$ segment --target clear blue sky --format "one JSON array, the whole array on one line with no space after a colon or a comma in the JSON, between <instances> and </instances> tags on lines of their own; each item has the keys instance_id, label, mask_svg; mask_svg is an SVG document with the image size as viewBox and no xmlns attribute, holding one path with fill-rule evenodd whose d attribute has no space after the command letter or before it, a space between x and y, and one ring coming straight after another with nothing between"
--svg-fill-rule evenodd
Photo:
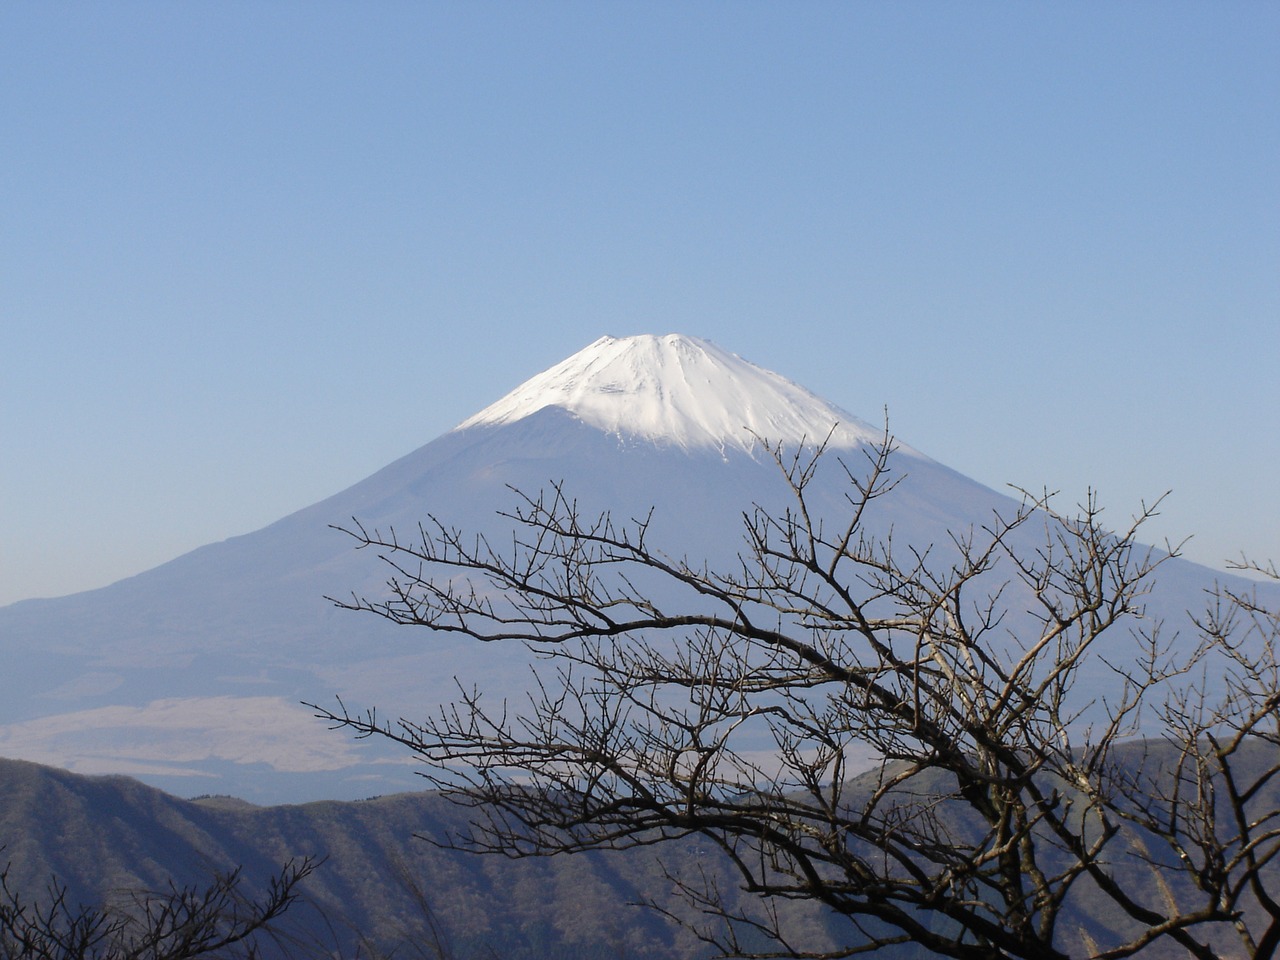
<instances>
[{"instance_id":1,"label":"clear blue sky","mask_svg":"<svg viewBox=\"0 0 1280 960\"><path fill-rule=\"evenodd\" d=\"M1280 559L1280 55L1280 5L1273 3L254 3L211 2L4 3L0 22L0 602L102 586L202 544L255 529L363 478L604 333L680 332L707 337L873 421L887 406L894 431L933 457L990 485L1051 486L1076 499L1092 484L1120 522L1146 498L1174 490L1153 536L1195 535L1189 556L1215 565L1241 551Z\"/></svg>"}]
</instances>

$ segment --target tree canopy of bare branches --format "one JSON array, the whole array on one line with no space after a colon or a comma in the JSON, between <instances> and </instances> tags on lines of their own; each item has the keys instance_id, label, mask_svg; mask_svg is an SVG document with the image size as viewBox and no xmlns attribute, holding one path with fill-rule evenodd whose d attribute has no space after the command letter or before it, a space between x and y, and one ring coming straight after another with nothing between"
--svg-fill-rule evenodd
<instances>
[{"instance_id":1,"label":"tree canopy of bare branches","mask_svg":"<svg viewBox=\"0 0 1280 960\"><path fill-rule=\"evenodd\" d=\"M193 960L197 958L238 956L250 960L260 956L259 936L269 933L273 924L300 898L298 886L316 866L310 859L287 863L269 882L265 895L251 899L242 893L240 870L217 874L206 886L176 886L161 892L133 894L124 903L93 906L73 903L65 886L52 879L44 896L28 899L10 887L7 870L0 872L0 958L7 960Z\"/></svg>"},{"instance_id":2,"label":"tree canopy of bare branches","mask_svg":"<svg viewBox=\"0 0 1280 960\"><path fill-rule=\"evenodd\" d=\"M349 532L393 567L388 596L341 602L396 622L492 642L523 642L540 658L527 703L494 703L463 685L454 704L427 718L383 721L373 712L316 708L336 725L400 742L422 760L432 783L475 810L471 832L449 840L460 847L518 857L650 844L697 834L717 843L759 910L728 910L712 876L672 877L705 918L699 934L727 955L837 958L902 944L955 958L1123 958L1134 954L1272 957L1280 934L1273 862L1280 845L1277 613L1242 592L1217 591L1206 614L1176 631L1145 618L1145 597L1170 553L1142 548L1137 537L1150 509L1120 531L1106 528L1095 500L1061 512L1052 496L1024 494L1021 507L927 550L870 535L868 518L894 490L892 440L887 436L859 462L819 449L771 451L790 499L784 509L747 508L738 560L723 566L666 554L650 540L650 517L584 516L564 486L517 497L511 541L498 543L431 518L409 537L354 525ZM816 942L789 928L778 905L794 899L819 903L845 923L836 941ZM836 470L847 491L843 517L816 516L810 491L820 470Z\"/></svg>"}]
</instances>

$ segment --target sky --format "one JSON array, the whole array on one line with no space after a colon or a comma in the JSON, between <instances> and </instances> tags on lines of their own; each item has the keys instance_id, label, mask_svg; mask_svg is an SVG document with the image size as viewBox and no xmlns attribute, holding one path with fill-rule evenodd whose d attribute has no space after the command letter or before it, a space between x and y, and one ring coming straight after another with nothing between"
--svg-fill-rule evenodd
<instances>
[{"instance_id":1,"label":"sky","mask_svg":"<svg viewBox=\"0 0 1280 960\"><path fill-rule=\"evenodd\" d=\"M1071 503L1095 490L1116 524L1169 490L1148 539L1192 537L1184 554L1214 567L1239 554L1280 560L1280 429L1280 6L1273 3L471 2L137 2L0 4L0 603L100 587L210 542L249 532L350 485L428 441L601 335L680 332L710 339L875 423L883 418L909 444L986 485L1057 489Z\"/></svg>"}]
</instances>

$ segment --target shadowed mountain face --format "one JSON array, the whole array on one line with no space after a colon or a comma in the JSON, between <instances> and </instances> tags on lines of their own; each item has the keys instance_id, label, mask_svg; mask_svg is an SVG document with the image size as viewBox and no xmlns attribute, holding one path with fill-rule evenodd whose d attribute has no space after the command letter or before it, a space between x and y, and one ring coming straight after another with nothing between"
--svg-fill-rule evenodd
<instances>
[{"instance_id":1,"label":"shadowed mountain face","mask_svg":"<svg viewBox=\"0 0 1280 960\"><path fill-rule=\"evenodd\" d=\"M0 753L91 773L128 773L180 795L223 792L259 801L348 798L415 788L409 757L328 730L298 703L340 697L355 710L376 705L382 715L424 716L455 697L458 683L517 700L529 685L529 656L520 646L483 646L418 630L393 628L374 617L338 610L324 597L378 596L388 573L383 563L330 526L358 522L411 536L426 516L502 541L510 522L497 514L519 502L511 487L533 494L559 481L587 515L609 509L617 519L643 516L654 507L650 541L673 555L724 562L741 544L741 513L755 503L782 508L789 492L759 438L777 439L792 447L830 436L830 448L811 496L820 513L838 521L848 512L840 460L859 471L877 431L786 380L701 341L679 336L600 340L444 435L352 487L254 533L207 546L110 587L62 598L24 601L0 610ZM950 531L966 531L1017 509L1014 502L905 447L892 460L901 484L867 518L869 530L902 546L935 546L939 563L946 560ZM1151 611L1178 620L1199 607L1215 573L1180 561L1164 566Z\"/></svg>"},{"instance_id":2,"label":"shadowed mountain face","mask_svg":"<svg viewBox=\"0 0 1280 960\"><path fill-rule=\"evenodd\" d=\"M305 883L304 902L288 911L279 928L287 957L342 956L395 954L431 958L606 958L640 956L662 960L707 956L705 946L650 911L627 905L647 896L670 901L670 887L651 848L629 854L518 861L448 852L414 836L439 837L467 813L430 793L403 794L355 802L315 802L299 806L259 807L222 797L183 801L123 777L85 777L18 761L0 761L0 867L10 864L8 883L26 899L39 899L52 875L67 886L73 905L123 901L132 893L167 890L170 884L204 887L215 872L241 867L248 895L260 898L266 882L287 859L311 856L325 860ZM663 856L672 863L694 866L715 856L709 842L691 841L668 848ZM799 906L797 910L817 918L813 907Z\"/></svg>"},{"instance_id":3,"label":"shadowed mountain face","mask_svg":"<svg viewBox=\"0 0 1280 960\"><path fill-rule=\"evenodd\" d=\"M304 901L286 913L277 929L282 957L407 956L435 960L611 960L633 956L654 960L696 960L713 954L691 931L635 904L648 901L688 922L706 925L709 921L677 895L670 877L714 879L728 909L760 910L760 903L740 888L720 850L706 838L684 838L628 850L518 860L453 852L432 843L458 830L471 812L427 791L348 802L324 801L264 808L223 796L181 800L125 777L86 777L30 763L0 760L0 867L9 866L7 882L25 901L39 900L52 877L67 887L71 904L126 903L132 894L188 885L203 889L215 872L241 868L247 896L261 898L266 881L290 858L314 857L324 861L304 883ZM782 900L775 905L790 932L805 949L824 950L863 943L865 933L809 901ZM1104 897L1084 882L1072 892L1061 928L1067 941L1078 934L1105 944L1133 925ZM1171 868L1158 881L1148 858L1134 853L1116 868L1127 889L1150 891L1156 884L1178 903L1194 906L1200 899L1183 872ZM971 812L952 798L936 811L959 833L976 826ZM1237 770L1271 762L1275 747L1257 742L1239 755ZM1121 754L1148 765L1173 755L1160 745L1134 744ZM1240 956L1238 944L1225 924L1211 936L1222 957ZM889 960L912 960L931 955L909 944L877 951ZM934 784L917 783L903 800L919 803L917 788L933 787L938 797L954 791L940 774ZM848 785L852 803L879 785L869 774ZM1140 954L1157 960L1185 955L1176 945L1162 943ZM1274 810L1280 784L1270 783L1257 802ZM1273 865L1263 879L1273 889L1278 868Z\"/></svg>"}]
</instances>

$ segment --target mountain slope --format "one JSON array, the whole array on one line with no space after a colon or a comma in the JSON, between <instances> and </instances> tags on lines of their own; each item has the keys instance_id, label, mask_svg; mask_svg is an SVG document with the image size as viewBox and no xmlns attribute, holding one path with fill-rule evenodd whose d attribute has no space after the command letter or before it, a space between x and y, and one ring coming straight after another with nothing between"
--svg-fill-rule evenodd
<instances>
[{"instance_id":1,"label":"mountain slope","mask_svg":"<svg viewBox=\"0 0 1280 960\"><path fill-rule=\"evenodd\" d=\"M626 853L515 861L446 851L418 837L443 838L467 813L432 793L410 793L345 803L326 801L294 806L258 807L217 797L185 802L125 777L85 777L29 763L0 760L0 867L10 863L10 886L28 898L38 896L52 875L67 886L72 903L94 904L139 891L166 890L170 883L203 886L215 872L242 867L248 894L261 896L263 883L288 859L311 856L325 861L305 883L305 901L285 915L281 928L293 942L285 956L356 956L358 947L428 957L473 958L607 958L639 956L665 960L706 956L709 951L688 933L631 904L648 897L681 911L652 847ZM662 859L672 869L698 869L717 857L710 842L691 840L663 848ZM819 923L815 907L799 904L786 908L807 923Z\"/></svg>"},{"instance_id":2,"label":"mountain slope","mask_svg":"<svg viewBox=\"0 0 1280 960\"><path fill-rule=\"evenodd\" d=\"M281 924L286 958L402 954L444 960L501 957L505 960L611 960L622 957L680 960L708 957L712 952L691 933L634 904L646 899L687 920L706 920L678 897L667 875L713 876L729 908L754 904L753 895L740 890L719 850L706 839L688 838L622 851L515 860L453 852L434 844L466 820L468 812L427 791L352 802L324 801L264 808L223 797L180 800L125 777L85 777L25 762L0 760L0 868L9 863L9 887L27 899L39 897L52 876L67 886L72 904L96 904L138 892L167 890L170 884L205 886L214 872L241 867L249 896L262 896L262 884L288 859L313 856L324 861L304 884L304 902L288 911ZM851 924L825 914L811 901L783 901L776 905L789 929L811 949L856 944L860 936ZM1129 926L1108 901L1081 883L1072 896L1062 930L1082 929L1105 941L1108 931ZM1155 881L1149 861L1127 857L1121 874L1133 890L1149 889ZM1187 905L1198 901L1186 878L1174 869L1163 880L1167 895ZM1237 758L1237 764L1270 763L1270 745L1254 744ZM1137 744L1124 757L1149 764L1162 748ZM898 960L921 957L922 951L908 947L882 949L875 955ZM1258 801L1267 810L1280 803L1280 784L1271 783ZM1240 955L1230 929L1218 934L1223 957ZM850 800L880 784L870 775L850 784ZM1165 944L1142 954L1156 960L1185 953ZM961 829L965 814L953 807L945 811ZM949 791L940 778L938 794Z\"/></svg>"},{"instance_id":3,"label":"mountain slope","mask_svg":"<svg viewBox=\"0 0 1280 960\"><path fill-rule=\"evenodd\" d=\"M63 598L25 601L0 610L0 755L42 761L86 773L127 772L179 794L230 793L261 801L360 796L414 788L409 759L328 730L298 704L339 695L355 707L377 706L383 715L423 716L454 697L457 681L495 698L519 698L529 684L527 653L520 647L481 646L389 626L376 618L336 610L325 596L378 595L387 570L329 525L359 523L409 533L429 514L461 529L501 537L510 524L496 513L518 503L512 487L532 494L560 481L588 515L608 509L624 519L655 511L650 539L670 553L724 562L738 550L741 512L755 503L782 509L789 493L761 438L797 445L830 436L830 448L812 499L822 515L838 519L847 508L839 459L860 471L866 446L880 433L806 390L701 340L670 336L599 340L445 434L352 487L256 532L205 547L109 587ZM1015 503L904 446L891 464L902 484L867 518L870 532L923 548L933 544L944 561L949 531L963 531L1015 510ZM1214 573L1180 562L1165 566L1152 611L1176 617L1197 606Z\"/></svg>"}]
</instances>

